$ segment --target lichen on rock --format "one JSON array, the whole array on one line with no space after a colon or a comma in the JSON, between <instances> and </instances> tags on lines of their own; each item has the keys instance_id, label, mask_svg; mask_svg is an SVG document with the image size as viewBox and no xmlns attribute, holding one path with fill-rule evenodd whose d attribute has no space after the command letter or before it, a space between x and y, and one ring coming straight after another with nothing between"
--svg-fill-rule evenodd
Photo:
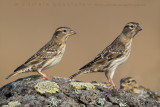
<instances>
[{"instance_id":1,"label":"lichen on rock","mask_svg":"<svg viewBox=\"0 0 160 107\"><path fill-rule=\"evenodd\" d=\"M76 89L81 89L92 90L96 90L96 89L94 85L90 83L78 82L71 82L70 85L72 86Z\"/></svg>"},{"instance_id":2,"label":"lichen on rock","mask_svg":"<svg viewBox=\"0 0 160 107\"><path fill-rule=\"evenodd\" d=\"M22 104L17 101L11 101L13 102L9 102L8 105L4 105L1 107L13 107L20 106Z\"/></svg>"},{"instance_id":3,"label":"lichen on rock","mask_svg":"<svg viewBox=\"0 0 160 107\"><path fill-rule=\"evenodd\" d=\"M34 86L35 90L42 94L45 93L54 93L59 92L59 87L57 83L46 80L46 81L39 82Z\"/></svg>"},{"instance_id":4,"label":"lichen on rock","mask_svg":"<svg viewBox=\"0 0 160 107\"><path fill-rule=\"evenodd\" d=\"M91 83L95 86L97 86L102 87L109 90L106 91L108 92L112 90L113 90L113 89L110 84L98 83Z\"/></svg>"},{"instance_id":5,"label":"lichen on rock","mask_svg":"<svg viewBox=\"0 0 160 107\"><path fill-rule=\"evenodd\" d=\"M91 83L87 82L82 82L75 80L68 80L64 78L60 77L51 77L55 79L48 81L50 80L44 80L40 79L40 76L35 75L37 76L32 76L24 78L19 79L6 85L1 88L0 89L0 107L114 107L125 107L123 106L130 107L160 107L160 102L150 98L145 99L130 92L120 89L116 91L112 89L109 84L92 82Z\"/></svg>"},{"instance_id":6,"label":"lichen on rock","mask_svg":"<svg viewBox=\"0 0 160 107\"><path fill-rule=\"evenodd\" d=\"M50 98L49 102L50 104L48 105L55 107L56 106L57 107L60 102L61 104L61 100L60 99L56 99L53 97L54 98Z\"/></svg>"},{"instance_id":7,"label":"lichen on rock","mask_svg":"<svg viewBox=\"0 0 160 107\"><path fill-rule=\"evenodd\" d=\"M28 81L32 79L33 78L24 78L26 79L22 79Z\"/></svg>"},{"instance_id":8,"label":"lichen on rock","mask_svg":"<svg viewBox=\"0 0 160 107\"><path fill-rule=\"evenodd\" d=\"M104 99L106 98L98 98L97 103L98 104L102 106L104 105L106 100Z\"/></svg>"}]
</instances>

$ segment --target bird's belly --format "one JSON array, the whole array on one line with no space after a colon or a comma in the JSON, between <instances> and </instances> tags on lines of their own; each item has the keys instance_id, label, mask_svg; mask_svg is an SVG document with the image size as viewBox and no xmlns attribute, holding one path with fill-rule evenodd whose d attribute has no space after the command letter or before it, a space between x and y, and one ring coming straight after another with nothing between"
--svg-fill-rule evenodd
<instances>
[{"instance_id":1,"label":"bird's belly","mask_svg":"<svg viewBox=\"0 0 160 107\"><path fill-rule=\"evenodd\" d=\"M57 59L52 61L48 67L51 67L60 62L62 58L62 56L58 58Z\"/></svg>"},{"instance_id":2,"label":"bird's belly","mask_svg":"<svg viewBox=\"0 0 160 107\"><path fill-rule=\"evenodd\" d=\"M127 54L121 57L116 59L117 60L112 61L109 68L109 72L111 69L111 71L115 71L118 66L122 64L127 60L130 55L130 52L127 52Z\"/></svg>"},{"instance_id":3,"label":"bird's belly","mask_svg":"<svg viewBox=\"0 0 160 107\"><path fill-rule=\"evenodd\" d=\"M61 56L57 58L53 58L48 61L45 65L43 69L44 70L49 68L60 62L62 58L62 56Z\"/></svg>"},{"instance_id":4,"label":"bird's belly","mask_svg":"<svg viewBox=\"0 0 160 107\"><path fill-rule=\"evenodd\" d=\"M116 65L118 66L123 63L128 59L129 55L125 56L114 61L118 64Z\"/></svg>"},{"instance_id":5,"label":"bird's belly","mask_svg":"<svg viewBox=\"0 0 160 107\"><path fill-rule=\"evenodd\" d=\"M60 52L57 56L53 56L53 58L46 62L44 66L43 65L43 70L47 69L51 67L60 62L63 56L66 46L63 46Z\"/></svg>"},{"instance_id":6,"label":"bird's belly","mask_svg":"<svg viewBox=\"0 0 160 107\"><path fill-rule=\"evenodd\" d=\"M129 57L129 53L128 55L123 57L116 60L115 61L117 64L118 67L119 65L124 63L128 58Z\"/></svg>"}]
</instances>

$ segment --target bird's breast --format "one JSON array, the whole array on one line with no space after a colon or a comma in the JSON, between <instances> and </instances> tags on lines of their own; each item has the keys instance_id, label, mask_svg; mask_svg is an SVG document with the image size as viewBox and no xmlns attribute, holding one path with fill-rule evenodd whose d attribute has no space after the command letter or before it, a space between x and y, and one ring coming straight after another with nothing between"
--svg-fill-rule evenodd
<instances>
[{"instance_id":1,"label":"bird's breast","mask_svg":"<svg viewBox=\"0 0 160 107\"><path fill-rule=\"evenodd\" d=\"M118 60L115 60L115 63L117 63L117 66L123 63L128 59L130 55L130 51L128 51L121 57L116 59Z\"/></svg>"},{"instance_id":2,"label":"bird's breast","mask_svg":"<svg viewBox=\"0 0 160 107\"><path fill-rule=\"evenodd\" d=\"M53 60L49 63L51 64L47 67L51 67L60 62L62 58L62 55L60 55L60 56L56 58L57 57L53 58Z\"/></svg>"},{"instance_id":3,"label":"bird's breast","mask_svg":"<svg viewBox=\"0 0 160 107\"><path fill-rule=\"evenodd\" d=\"M113 68L114 70L120 65L123 63L129 58L131 50L131 43L133 42L128 42L130 43L126 44L126 48L122 56L116 59L111 62L110 63L110 67L108 68Z\"/></svg>"},{"instance_id":4,"label":"bird's breast","mask_svg":"<svg viewBox=\"0 0 160 107\"><path fill-rule=\"evenodd\" d=\"M52 58L48 60L44 66L44 69L47 69L51 67L60 62L62 58L65 51L66 46L64 45L59 51L57 54L58 55L53 56Z\"/></svg>"}]
</instances>

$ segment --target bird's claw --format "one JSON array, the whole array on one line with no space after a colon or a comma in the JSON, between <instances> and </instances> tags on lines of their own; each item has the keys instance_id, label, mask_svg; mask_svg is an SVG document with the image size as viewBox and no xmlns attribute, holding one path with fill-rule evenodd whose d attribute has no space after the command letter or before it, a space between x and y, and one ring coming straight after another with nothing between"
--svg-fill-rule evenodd
<instances>
[{"instance_id":1,"label":"bird's claw","mask_svg":"<svg viewBox=\"0 0 160 107\"><path fill-rule=\"evenodd\" d=\"M54 79L52 78L51 77L46 75L47 76L42 76L41 79L52 80Z\"/></svg>"}]
</instances>

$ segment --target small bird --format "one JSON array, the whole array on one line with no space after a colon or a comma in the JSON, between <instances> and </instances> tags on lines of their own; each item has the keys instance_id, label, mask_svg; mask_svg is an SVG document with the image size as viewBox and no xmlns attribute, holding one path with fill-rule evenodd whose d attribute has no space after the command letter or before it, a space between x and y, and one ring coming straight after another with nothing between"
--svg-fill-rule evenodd
<instances>
[{"instance_id":1,"label":"small bird","mask_svg":"<svg viewBox=\"0 0 160 107\"><path fill-rule=\"evenodd\" d=\"M97 72L105 72L105 76L106 76L109 83L116 89L116 87L112 79L113 79L113 76L117 67L121 64L127 60L130 54L132 41L133 37L140 31L142 30L138 23L134 22L130 22L126 24L121 34L108 46L99 54L90 62L81 68L79 72L74 74L69 78L72 79L76 76L80 74L92 73Z\"/></svg>"},{"instance_id":2,"label":"small bird","mask_svg":"<svg viewBox=\"0 0 160 107\"><path fill-rule=\"evenodd\" d=\"M145 98L151 98L157 100L160 98L160 97L157 92L154 92L149 89L147 89L144 87L140 85L135 81L137 80L135 80L131 77L125 77L127 78L122 78L120 81L120 88L126 91L129 91L138 95Z\"/></svg>"},{"instance_id":3,"label":"small bird","mask_svg":"<svg viewBox=\"0 0 160 107\"><path fill-rule=\"evenodd\" d=\"M44 79L48 79L51 80L53 79L40 71L42 71L49 68L53 66L59 62L60 62L65 51L66 46L66 42L69 36L76 34L77 33L70 28L68 27L59 27L59 29L58 27L53 35L52 39L46 44L37 52L23 64L16 69L15 69L13 73L9 75L6 79L17 74L29 72L37 72L42 75L43 80Z\"/></svg>"}]
</instances>

